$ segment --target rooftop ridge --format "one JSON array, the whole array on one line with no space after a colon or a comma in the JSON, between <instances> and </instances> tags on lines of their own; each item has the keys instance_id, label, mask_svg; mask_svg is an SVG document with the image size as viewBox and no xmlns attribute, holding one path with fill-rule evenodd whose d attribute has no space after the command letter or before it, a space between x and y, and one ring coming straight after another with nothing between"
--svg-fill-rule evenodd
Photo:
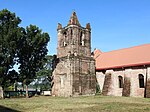
<instances>
[{"instance_id":1,"label":"rooftop ridge","mask_svg":"<svg viewBox=\"0 0 150 112\"><path fill-rule=\"evenodd\" d=\"M144 44L140 45L127 48L125 48L121 49L108 52L105 52L101 54L97 59L96 57L96 68L101 69L107 69L112 68L110 69L117 68L133 66L139 66L143 64L143 65L147 65L150 64L150 52L148 52L150 48L150 43L146 43L148 44Z\"/></svg>"},{"instance_id":2,"label":"rooftop ridge","mask_svg":"<svg viewBox=\"0 0 150 112\"><path fill-rule=\"evenodd\" d=\"M130 47L126 48L123 48L115 50L104 52L102 52L102 54L107 53L120 51L128 49L131 49L140 47L150 45L150 43L145 43L147 44L143 44Z\"/></svg>"}]
</instances>

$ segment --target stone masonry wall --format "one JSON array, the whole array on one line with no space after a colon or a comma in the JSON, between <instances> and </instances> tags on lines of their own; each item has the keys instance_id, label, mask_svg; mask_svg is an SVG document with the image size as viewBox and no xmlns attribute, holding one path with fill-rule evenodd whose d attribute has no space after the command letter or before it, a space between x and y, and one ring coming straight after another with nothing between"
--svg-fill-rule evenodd
<instances>
[{"instance_id":1,"label":"stone masonry wall","mask_svg":"<svg viewBox=\"0 0 150 112\"><path fill-rule=\"evenodd\" d=\"M73 77L73 96L82 95L86 95L95 94L96 88L96 82L95 71L94 67L95 69L95 64L94 59L93 61L89 59L91 58L82 58L74 57L76 58L72 59L72 64L74 64L73 67L72 71Z\"/></svg>"},{"instance_id":2,"label":"stone masonry wall","mask_svg":"<svg viewBox=\"0 0 150 112\"><path fill-rule=\"evenodd\" d=\"M102 89L102 94L105 95L121 96L125 96L140 97L144 97L145 89L146 88L140 88L139 79L139 74L142 74L144 77L144 83L147 88L146 91L147 97L150 97L150 68L146 69L146 67L131 67L133 68L124 69L110 70L106 70L105 74L102 72L96 72L96 77L99 84ZM121 89L119 86L119 77L120 75L123 79L123 86ZM146 74L148 74L147 77L148 80L146 81ZM147 82L147 84L145 83Z\"/></svg>"},{"instance_id":3,"label":"stone masonry wall","mask_svg":"<svg viewBox=\"0 0 150 112\"><path fill-rule=\"evenodd\" d=\"M112 95L112 71L108 71L107 73L106 71L105 77L104 84L102 92L103 95Z\"/></svg>"},{"instance_id":4,"label":"stone masonry wall","mask_svg":"<svg viewBox=\"0 0 150 112\"><path fill-rule=\"evenodd\" d=\"M70 68L69 60L60 60L60 61L57 65L53 73L54 79L53 78L54 84L52 90L52 95L57 96L72 96L72 85L71 87L72 83L72 75L70 75L70 71L71 73L70 69L67 68Z\"/></svg>"},{"instance_id":5,"label":"stone masonry wall","mask_svg":"<svg viewBox=\"0 0 150 112\"><path fill-rule=\"evenodd\" d=\"M111 95L116 96L122 96L122 92L123 88L120 88L119 85L119 77L122 77L123 84L124 82L124 72L122 71L117 70L115 71L114 71L112 75L114 77L112 78L113 84L113 94Z\"/></svg>"},{"instance_id":6,"label":"stone masonry wall","mask_svg":"<svg viewBox=\"0 0 150 112\"><path fill-rule=\"evenodd\" d=\"M66 97L71 96L86 95L95 94L96 88L96 87L95 68L95 62L93 59L89 58L69 57L64 57L66 58L61 58L55 69L53 73L54 79L54 84L52 90L52 95L57 96L64 96Z\"/></svg>"},{"instance_id":7,"label":"stone masonry wall","mask_svg":"<svg viewBox=\"0 0 150 112\"><path fill-rule=\"evenodd\" d=\"M52 94L56 96L69 96L80 95L95 94L96 88L95 68L95 61L91 56L91 28L89 23L87 23L86 27L82 27L79 22L77 16L75 12L73 12L67 25L68 26L63 27L59 22L57 29L58 38L57 51L57 59L60 60L57 64L57 65L53 73L54 78L54 82L52 90Z\"/></svg>"},{"instance_id":8,"label":"stone masonry wall","mask_svg":"<svg viewBox=\"0 0 150 112\"><path fill-rule=\"evenodd\" d=\"M138 68L136 69L135 67L135 69L131 69L128 71L131 71L127 73L130 73L128 74L125 72L125 74L129 75L128 77L130 77L131 86L130 89L130 96L132 96L135 97L133 96L140 97L144 97L144 88L140 88L139 85L139 74L142 74L144 77L144 82L146 82L146 69L144 68L140 68L142 69Z\"/></svg>"},{"instance_id":9,"label":"stone masonry wall","mask_svg":"<svg viewBox=\"0 0 150 112\"><path fill-rule=\"evenodd\" d=\"M146 95L144 95L148 98L150 98L150 67L148 67L147 70L147 80L146 84L147 82L146 87Z\"/></svg>"}]
</instances>

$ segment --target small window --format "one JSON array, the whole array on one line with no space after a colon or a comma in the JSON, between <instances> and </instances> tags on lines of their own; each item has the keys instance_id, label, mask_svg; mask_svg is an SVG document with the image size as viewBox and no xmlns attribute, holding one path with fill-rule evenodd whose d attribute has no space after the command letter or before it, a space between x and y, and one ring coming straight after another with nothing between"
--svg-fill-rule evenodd
<instances>
[{"instance_id":1,"label":"small window","mask_svg":"<svg viewBox=\"0 0 150 112\"><path fill-rule=\"evenodd\" d=\"M141 74L139 74L139 86L140 88L144 88L144 76Z\"/></svg>"},{"instance_id":2,"label":"small window","mask_svg":"<svg viewBox=\"0 0 150 112\"><path fill-rule=\"evenodd\" d=\"M119 88L123 88L123 77L122 76L118 76L119 84Z\"/></svg>"}]
</instances>

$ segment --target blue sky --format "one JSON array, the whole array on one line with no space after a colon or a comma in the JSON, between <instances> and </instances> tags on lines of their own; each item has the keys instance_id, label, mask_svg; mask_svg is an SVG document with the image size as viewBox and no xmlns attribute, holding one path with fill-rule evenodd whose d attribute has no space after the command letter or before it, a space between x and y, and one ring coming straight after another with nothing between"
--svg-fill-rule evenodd
<instances>
[{"instance_id":1,"label":"blue sky","mask_svg":"<svg viewBox=\"0 0 150 112\"><path fill-rule=\"evenodd\" d=\"M6 8L12 12L15 12L17 16L21 18L22 22L20 26L26 27L31 24L37 25L44 32L48 32L51 38L51 39L48 45L48 50L49 50L48 54L55 54L57 45L57 23L60 22L63 26L67 25L69 19L73 11L76 11L80 23L83 27L89 22L92 28L92 49L97 48L105 52L118 49L130 47L143 44L150 43L150 0L0 0L0 10Z\"/></svg>"}]
</instances>

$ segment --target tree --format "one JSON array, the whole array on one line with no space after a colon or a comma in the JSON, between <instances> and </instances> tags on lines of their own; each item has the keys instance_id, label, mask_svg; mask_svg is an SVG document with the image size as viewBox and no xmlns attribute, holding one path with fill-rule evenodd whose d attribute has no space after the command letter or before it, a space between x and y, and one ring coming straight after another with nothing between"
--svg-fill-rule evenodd
<instances>
[{"instance_id":1,"label":"tree","mask_svg":"<svg viewBox=\"0 0 150 112\"><path fill-rule=\"evenodd\" d=\"M31 26L25 27L27 28L22 31L23 35L23 36L20 40L18 48L21 48L18 51L18 63L20 64L19 69L20 74L19 77L20 81L22 81L23 85L26 85L26 97L28 97L28 85L33 81L36 76L36 72L38 72L41 68L42 70L43 64L43 60L45 60L45 55L46 55L48 50L47 49L47 43L49 42L50 38L48 34L49 33L42 33L42 29L41 31L37 26L33 25L29 25Z\"/></svg>"},{"instance_id":2,"label":"tree","mask_svg":"<svg viewBox=\"0 0 150 112\"><path fill-rule=\"evenodd\" d=\"M3 96L3 92L4 88L7 84L8 80L11 80L9 79L10 75L9 72L13 67L15 63L15 61L17 45L19 39L20 31L21 31L19 26L18 25L20 24L21 20L19 17L16 17L15 13L12 13L6 9L5 9L1 11L0 12L0 85L2 88L2 98Z\"/></svg>"},{"instance_id":3,"label":"tree","mask_svg":"<svg viewBox=\"0 0 150 112\"><path fill-rule=\"evenodd\" d=\"M43 68L38 72L37 73L36 80L35 78L35 83L36 89L38 87L42 90L51 90L51 85L52 87L51 83L52 79L52 66L53 56L49 55L46 55L45 60L43 60Z\"/></svg>"}]
</instances>

